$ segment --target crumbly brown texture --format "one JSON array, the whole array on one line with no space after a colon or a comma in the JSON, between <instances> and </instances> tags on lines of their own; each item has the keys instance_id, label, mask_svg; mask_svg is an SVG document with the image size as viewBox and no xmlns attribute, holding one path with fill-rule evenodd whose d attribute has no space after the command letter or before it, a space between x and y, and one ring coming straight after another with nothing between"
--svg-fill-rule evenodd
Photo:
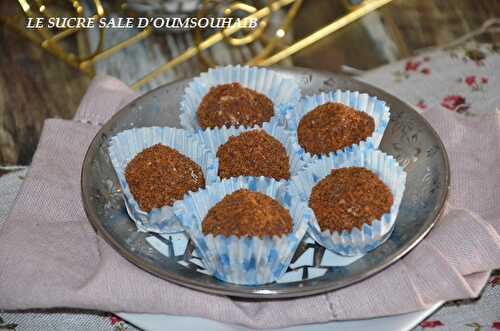
<instances>
[{"instance_id":1,"label":"crumbly brown texture","mask_svg":"<svg viewBox=\"0 0 500 331\"><path fill-rule=\"evenodd\" d=\"M199 165L174 149L160 144L156 144L144 150L135 156L128 164L125 171L125 176L132 194L142 210L149 212L151 209L173 204L177 200L182 199L185 193L189 191L196 191L200 188L205 188L205 181L203 173Z\"/></svg>"},{"instance_id":2,"label":"crumbly brown texture","mask_svg":"<svg viewBox=\"0 0 500 331\"><path fill-rule=\"evenodd\" d=\"M217 152L217 156L219 159L219 177L226 178L241 176L263 176L273 178L277 180L286 179L290 178L289 159L284 147L279 141L262 130L252 130L244 132L237 136L233 136L224 144L220 146Z\"/></svg>"},{"instance_id":3,"label":"crumbly brown texture","mask_svg":"<svg viewBox=\"0 0 500 331\"><path fill-rule=\"evenodd\" d=\"M388 187L374 174L366 168L352 167L333 170L330 174L315 185L310 196L309 205L314 212L322 231L329 230L334 231L351 230L355 227L360 229L364 223L371 224L373 220L381 218L383 214L389 212L393 202L393 197Z\"/></svg>"},{"instance_id":4,"label":"crumbly brown texture","mask_svg":"<svg viewBox=\"0 0 500 331\"><path fill-rule=\"evenodd\" d=\"M222 235L227 237L233 235L238 237L247 236L265 237L266 236L280 236L292 232L292 219L287 209L281 206L277 201L262 193L254 192L244 189L240 189L225 197L209 210L202 223L202 230L204 234Z\"/></svg>"},{"instance_id":5,"label":"crumbly brown texture","mask_svg":"<svg viewBox=\"0 0 500 331\"><path fill-rule=\"evenodd\" d=\"M197 110L197 120L202 129L229 126L234 126L239 127L240 125L247 126L261 125L265 122L269 121L274 114L274 107L272 101L264 95L253 90L244 87L238 83L233 83L215 86L211 88L208 93L204 96Z\"/></svg>"},{"instance_id":6,"label":"crumbly brown texture","mask_svg":"<svg viewBox=\"0 0 500 331\"><path fill-rule=\"evenodd\" d=\"M305 151L314 155L325 154L339 150L354 144L358 144L370 136L373 132L375 127L375 123L372 117L365 113L354 109L340 103L331 103L331 102L319 106L304 116L299 123L297 134L299 144L303 147Z\"/></svg>"}]
</instances>

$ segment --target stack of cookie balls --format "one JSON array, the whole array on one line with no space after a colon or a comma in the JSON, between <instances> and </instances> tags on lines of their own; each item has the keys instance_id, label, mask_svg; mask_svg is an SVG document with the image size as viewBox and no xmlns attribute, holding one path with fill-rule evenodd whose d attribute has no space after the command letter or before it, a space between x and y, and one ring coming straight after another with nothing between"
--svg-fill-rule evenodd
<instances>
[{"instance_id":1,"label":"stack of cookie balls","mask_svg":"<svg viewBox=\"0 0 500 331\"><path fill-rule=\"evenodd\" d=\"M301 187L299 175L307 172L318 160L337 157L343 153L351 152L366 155L377 147L389 118L389 108L380 100L357 93L358 98L368 98L369 102L360 102L352 96L343 99L341 94L354 92L332 91L329 98L315 98L323 102L300 101L300 91L295 82L267 69L243 67L220 67L203 74L193 80L186 89L181 105L181 123L192 144L200 144L202 157L195 160L174 145L159 139L122 163L122 170L115 169L120 178L120 170L131 195L125 199L134 200L145 218L135 221L143 226L150 221L149 215L170 207L177 219L165 218L163 222L179 222L194 242L206 249L213 249L210 242L219 238L253 241L244 249L265 249L272 251L281 238L292 235L302 236L299 224L315 222L322 232L345 233L368 226L394 210L394 190L383 180L377 169L346 158L349 162L333 162L328 174L320 178L313 176L310 189L301 194L289 186ZM238 283L251 284L273 281L277 278L259 278L258 274L250 280L227 278L220 275L228 266L206 266L217 278ZM306 218L307 213L297 212L293 204L304 204L303 210L310 208L312 220ZM205 164L208 159L214 160L210 167ZM273 243L262 244L268 237ZM263 178L257 184L252 178ZM209 177L210 168L216 177ZM268 192L262 183L272 188ZM254 269L262 264L254 262ZM191 224L194 218L199 224ZM190 210L193 205L198 211ZM313 237L321 245L321 240ZM351 103L344 100L356 100Z\"/></svg>"}]
</instances>

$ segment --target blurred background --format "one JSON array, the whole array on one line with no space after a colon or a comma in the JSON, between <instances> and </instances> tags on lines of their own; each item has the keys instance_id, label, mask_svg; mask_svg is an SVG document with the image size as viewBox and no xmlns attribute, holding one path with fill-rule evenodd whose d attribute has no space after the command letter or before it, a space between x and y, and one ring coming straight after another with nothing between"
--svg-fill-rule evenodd
<instances>
[{"instance_id":1,"label":"blurred background","mask_svg":"<svg viewBox=\"0 0 500 331\"><path fill-rule=\"evenodd\" d=\"M146 91L159 85L194 75L214 65L242 63L257 65L299 66L354 75L400 59L413 56L429 48L438 47L454 47L463 37L476 43L487 42L500 52L500 33L478 33L497 23L493 19L500 16L500 0L257 0L253 1L191 0L2 0L0 6L0 165L29 165L45 118L54 117L69 119L74 115L80 100L93 76L100 74L109 74L122 80L137 90ZM50 29L28 30L25 26L28 17L192 17L245 17L249 15L259 17L259 27L254 30L242 29L231 34L211 29ZM482 55L471 50L470 57L480 59Z\"/></svg>"}]
</instances>

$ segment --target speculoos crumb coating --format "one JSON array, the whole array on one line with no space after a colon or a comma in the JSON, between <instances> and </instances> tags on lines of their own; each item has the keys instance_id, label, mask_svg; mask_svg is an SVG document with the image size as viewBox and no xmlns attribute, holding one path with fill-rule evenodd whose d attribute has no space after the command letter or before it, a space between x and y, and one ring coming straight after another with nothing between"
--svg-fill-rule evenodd
<instances>
[{"instance_id":1,"label":"speculoos crumb coating","mask_svg":"<svg viewBox=\"0 0 500 331\"><path fill-rule=\"evenodd\" d=\"M281 206L279 202L262 193L250 191L246 189L240 189L226 196L209 210L202 223L202 230L205 235L211 234L215 236L220 235L227 237L233 235L237 237L242 237L249 236L253 237L280 236L289 234L292 230L292 219L287 209Z\"/></svg>"},{"instance_id":2,"label":"speculoos crumb coating","mask_svg":"<svg viewBox=\"0 0 500 331\"><path fill-rule=\"evenodd\" d=\"M219 147L216 155L219 159L219 177L226 178L241 176L263 176L273 178L277 180L286 179L290 179L290 169L289 158L283 145L276 139L262 130L253 130L244 132L236 136L231 136L227 142Z\"/></svg>"},{"instance_id":3,"label":"speculoos crumb coating","mask_svg":"<svg viewBox=\"0 0 500 331\"><path fill-rule=\"evenodd\" d=\"M309 205L313 211L320 226L321 231L329 230L332 232L346 230L351 231L354 227L361 229L364 223L371 225L372 221L379 219L385 214L389 212L393 203L393 196L390 190L376 175L366 168L354 167L333 169L331 174L319 181L313 188L309 201Z\"/></svg>"},{"instance_id":4,"label":"speculoos crumb coating","mask_svg":"<svg viewBox=\"0 0 500 331\"><path fill-rule=\"evenodd\" d=\"M358 144L372 135L375 127L375 123L372 117L364 112L359 111L340 103L334 103L330 102L319 106L305 115L300 121L297 132L299 145L307 152L316 155L326 154L337 151L354 144Z\"/></svg>"},{"instance_id":5,"label":"speculoos crumb coating","mask_svg":"<svg viewBox=\"0 0 500 331\"><path fill-rule=\"evenodd\" d=\"M201 188L205 188L205 181L203 173L199 165L186 156L171 148L160 144L156 144L144 150L136 155L128 164L125 170L125 177L132 194L142 210L148 212L155 208L159 208L163 206L172 206L175 201L183 198L184 194L190 191L196 191Z\"/></svg>"},{"instance_id":6,"label":"speculoos crumb coating","mask_svg":"<svg viewBox=\"0 0 500 331\"><path fill-rule=\"evenodd\" d=\"M248 88L244 87L238 83L231 83L229 84L224 84L213 87L209 91L203 98L197 110L197 120L199 125L202 129L211 128L218 128L232 126L239 127L240 125L251 127L255 125L261 125L266 122L270 121L275 112L273 102L265 95Z\"/></svg>"}]
</instances>

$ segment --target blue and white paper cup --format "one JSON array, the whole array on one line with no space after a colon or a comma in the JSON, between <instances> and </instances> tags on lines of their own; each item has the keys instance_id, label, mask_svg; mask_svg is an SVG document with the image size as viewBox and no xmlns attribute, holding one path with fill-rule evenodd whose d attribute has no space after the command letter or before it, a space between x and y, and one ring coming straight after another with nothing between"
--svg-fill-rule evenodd
<instances>
[{"instance_id":1,"label":"blue and white paper cup","mask_svg":"<svg viewBox=\"0 0 500 331\"><path fill-rule=\"evenodd\" d=\"M231 136L237 136L245 131L258 130L262 130L280 142L285 149L289 159L290 175L294 176L304 167L305 163L302 159L303 152L298 145L296 140L292 139L288 131L276 121L264 123L262 127L256 125L256 126L250 128L241 126L237 128L234 127L218 129L220 128L200 130L196 133L200 140L204 142L213 155L217 155L219 147L227 142Z\"/></svg>"},{"instance_id":2,"label":"blue and white paper cup","mask_svg":"<svg viewBox=\"0 0 500 331\"><path fill-rule=\"evenodd\" d=\"M223 84L234 83L239 83L244 87L249 88L265 95L273 102L275 113L271 120L277 120L284 125L284 115L295 107L301 96L300 89L294 80L276 72L265 68L242 66L237 66L227 66L210 69L206 72L195 78L191 82L186 88L180 106L180 118L181 126L190 131L194 131L201 130L197 120L197 110L200 103L204 96L209 92L210 88Z\"/></svg>"},{"instance_id":3,"label":"blue and white paper cup","mask_svg":"<svg viewBox=\"0 0 500 331\"><path fill-rule=\"evenodd\" d=\"M209 185L206 189L190 193L183 200L174 203L174 211L184 229L195 245L197 253L201 258L204 266L208 272L223 281L243 285L254 285L270 283L280 278L287 269L296 250L307 230L307 224L312 216L311 210L305 207L303 203L299 202L293 205L288 204L279 199L278 192L283 183L264 177L238 177L225 180ZM259 238L261 237L238 237L234 236L226 237L221 235L203 234L202 229L202 223L209 210L226 196L240 189L247 189L251 191L263 193L276 200L289 211L293 221L293 228L291 233L287 235Z\"/></svg>"},{"instance_id":4,"label":"blue and white paper cup","mask_svg":"<svg viewBox=\"0 0 500 331\"><path fill-rule=\"evenodd\" d=\"M334 91L325 92L310 96L306 96L300 100L294 111L287 112L285 116L287 129L290 130L293 138L298 142L297 132L300 121L305 115L319 106L329 102L335 102L344 104L356 110L367 113L374 119L375 125L374 131L371 136L359 143L347 147L342 150L348 151L356 148L367 149L377 149L382 139L385 130L389 122L390 116L390 109L385 102L373 96L355 91L351 91L333 90ZM307 152L298 144L304 155L303 157L306 162L310 162L320 157Z\"/></svg>"},{"instance_id":5,"label":"blue and white paper cup","mask_svg":"<svg viewBox=\"0 0 500 331\"><path fill-rule=\"evenodd\" d=\"M206 185L219 180L217 175L218 169L218 162L216 158L196 136L182 129L162 127L146 127L144 128L135 128L121 132L112 137L110 143L108 150L109 155L123 192L124 201L129 215L134 221L139 231L145 232L166 233L178 232L182 230L173 211L171 206L165 206L153 209L149 212L143 211L133 196L131 192L125 177L125 170L128 163L139 153L145 149L156 144L162 144L176 150L186 156L199 165L202 170L205 180Z\"/></svg>"},{"instance_id":6,"label":"blue and white paper cup","mask_svg":"<svg viewBox=\"0 0 500 331\"><path fill-rule=\"evenodd\" d=\"M393 196L393 204L389 212L385 214L379 219L373 220L371 225L365 223L361 229L355 228L350 231L345 230L341 232L321 231L320 227L314 213L308 228L308 232L315 241L326 248L341 255L352 256L366 253L376 248L388 238L392 232L402 199L406 181L406 173L393 157L378 150L354 148L349 150L323 157L306 166L305 170L301 171L297 176L293 177L285 191L284 200L293 202L298 200L308 204L313 187L321 180L330 174L333 169L349 167L363 167L373 172L390 190Z\"/></svg>"}]
</instances>

